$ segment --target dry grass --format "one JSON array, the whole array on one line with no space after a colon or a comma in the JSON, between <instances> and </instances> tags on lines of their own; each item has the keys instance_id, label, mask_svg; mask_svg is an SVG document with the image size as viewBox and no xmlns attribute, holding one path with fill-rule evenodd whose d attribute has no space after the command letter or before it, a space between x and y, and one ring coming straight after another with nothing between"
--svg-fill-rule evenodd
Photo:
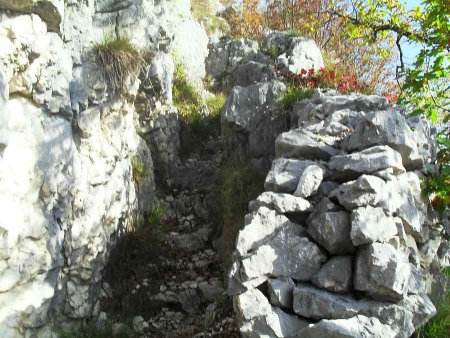
<instances>
[{"instance_id":1,"label":"dry grass","mask_svg":"<svg viewBox=\"0 0 450 338\"><path fill-rule=\"evenodd\" d=\"M103 75L108 85L114 92L121 91L124 87L127 80L130 76L137 76L141 70L144 64L144 60L139 50L132 44L128 38L124 37L117 37L113 38L107 37L104 40L96 44L94 48L96 63L101 67Z\"/></svg>"}]
</instances>

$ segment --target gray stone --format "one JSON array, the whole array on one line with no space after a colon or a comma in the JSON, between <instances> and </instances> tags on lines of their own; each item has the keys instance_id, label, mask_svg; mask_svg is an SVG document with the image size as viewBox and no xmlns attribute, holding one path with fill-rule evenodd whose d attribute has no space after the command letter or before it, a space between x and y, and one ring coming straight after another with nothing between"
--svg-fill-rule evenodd
<instances>
[{"instance_id":1,"label":"gray stone","mask_svg":"<svg viewBox=\"0 0 450 338\"><path fill-rule=\"evenodd\" d=\"M329 169L338 171L335 176L350 178L354 178L362 174L369 174L374 172L391 168L393 169L393 174L397 174L405 172L405 170L402 164L402 158L400 154L388 146L376 146L365 150L347 155L339 155L331 157L329 164Z\"/></svg>"},{"instance_id":2,"label":"gray stone","mask_svg":"<svg viewBox=\"0 0 450 338\"><path fill-rule=\"evenodd\" d=\"M236 297L236 304L237 310L239 317L246 321L251 320L257 317L268 315L272 312L272 307L267 299L261 291L257 289L253 289L241 294Z\"/></svg>"},{"instance_id":3,"label":"gray stone","mask_svg":"<svg viewBox=\"0 0 450 338\"><path fill-rule=\"evenodd\" d=\"M337 205L329 200L329 199L325 197L316 205L306 221L307 224L310 224L312 222L322 214L329 212L343 211L342 210L342 208Z\"/></svg>"},{"instance_id":4,"label":"gray stone","mask_svg":"<svg viewBox=\"0 0 450 338\"><path fill-rule=\"evenodd\" d=\"M173 60L171 55L160 51L152 55L150 64L147 69L143 83L143 87L154 95L156 93L162 96L168 103L172 103L172 88L173 76L175 68Z\"/></svg>"},{"instance_id":5,"label":"gray stone","mask_svg":"<svg viewBox=\"0 0 450 338\"><path fill-rule=\"evenodd\" d=\"M294 282L290 277L285 279L268 279L267 283L269 298L272 305L280 307L288 308L292 308L293 304L293 290L295 286Z\"/></svg>"},{"instance_id":6,"label":"gray stone","mask_svg":"<svg viewBox=\"0 0 450 338\"><path fill-rule=\"evenodd\" d=\"M381 323L379 319L377 318L359 315L348 319L339 319L329 320L325 319L320 321L316 324L311 324L309 327L302 330L297 337L308 338L326 337L329 338L393 338L398 337L396 332L388 325Z\"/></svg>"},{"instance_id":7,"label":"gray stone","mask_svg":"<svg viewBox=\"0 0 450 338\"><path fill-rule=\"evenodd\" d=\"M134 330L138 333L143 333L149 326L149 325L144 319L142 316L137 316L133 318L133 326Z\"/></svg>"},{"instance_id":8,"label":"gray stone","mask_svg":"<svg viewBox=\"0 0 450 338\"><path fill-rule=\"evenodd\" d=\"M238 66L232 75L233 79L232 80L236 86L246 87L259 82L265 82L275 80L276 76L274 69L267 65L259 62L251 61L242 65Z\"/></svg>"},{"instance_id":9,"label":"gray stone","mask_svg":"<svg viewBox=\"0 0 450 338\"><path fill-rule=\"evenodd\" d=\"M337 292L347 292L351 291L353 275L352 270L353 261L352 256L334 256L323 265L319 271L311 280L313 284L320 288L326 289L330 291Z\"/></svg>"},{"instance_id":10,"label":"gray stone","mask_svg":"<svg viewBox=\"0 0 450 338\"><path fill-rule=\"evenodd\" d=\"M351 238L354 245L358 246L375 242L384 242L388 241L397 234L397 226L394 218L385 215L385 213L382 208L369 206L364 207L360 207L352 211L351 218Z\"/></svg>"},{"instance_id":11,"label":"gray stone","mask_svg":"<svg viewBox=\"0 0 450 338\"><path fill-rule=\"evenodd\" d=\"M303 213L311 211L311 206L310 202L300 197L293 196L288 194L281 193L267 192L263 192L257 199L249 203L249 211L253 212L257 210L262 206L266 207L270 209L274 209L278 212L283 214L288 213Z\"/></svg>"},{"instance_id":12,"label":"gray stone","mask_svg":"<svg viewBox=\"0 0 450 338\"><path fill-rule=\"evenodd\" d=\"M362 150L375 145L387 145L400 153L402 157L403 165L409 170L423 167L424 159L419 155L414 134L406 122L405 118L396 111L386 110L384 111L369 112L356 128L354 133L349 136L344 143L343 148L350 151L358 150Z\"/></svg>"},{"instance_id":13,"label":"gray stone","mask_svg":"<svg viewBox=\"0 0 450 338\"><path fill-rule=\"evenodd\" d=\"M279 159L275 159L272 163L272 167L265 180L264 186L265 190L277 192L292 193L296 190L300 177L304 170L309 166L313 165L317 165L317 162L307 160L303 160L287 159L281 158Z\"/></svg>"},{"instance_id":14,"label":"gray stone","mask_svg":"<svg viewBox=\"0 0 450 338\"><path fill-rule=\"evenodd\" d=\"M222 128L228 128L234 130L243 131L249 133L255 130L260 122L263 121L265 117L269 116L274 104L278 101L280 93L285 90L285 85L281 82L274 81L270 82L259 83L246 87L241 87L237 86L232 89L229 94L224 108L221 113L222 124Z\"/></svg>"},{"instance_id":15,"label":"gray stone","mask_svg":"<svg viewBox=\"0 0 450 338\"><path fill-rule=\"evenodd\" d=\"M319 271L321 264L327 260L326 256L318 246L307 238L304 234L304 229L300 226L292 223L283 227L268 243L259 247L251 254L243 259L240 274L242 281L246 281L258 278L262 276L272 276L278 278L285 278L290 277L295 280L306 281Z\"/></svg>"},{"instance_id":16,"label":"gray stone","mask_svg":"<svg viewBox=\"0 0 450 338\"><path fill-rule=\"evenodd\" d=\"M60 33L60 25L64 16L64 4L63 0L22 0L18 1L14 0L0 0L0 9L6 9L26 13L33 13L39 15L43 21L47 23L48 29L50 31Z\"/></svg>"},{"instance_id":17,"label":"gray stone","mask_svg":"<svg viewBox=\"0 0 450 338\"><path fill-rule=\"evenodd\" d=\"M317 165L312 165L314 166L309 166L303 171L301 175L296 189L293 196L298 196L303 198L307 198L317 192L318 189L322 182L324 175L324 169Z\"/></svg>"},{"instance_id":18,"label":"gray stone","mask_svg":"<svg viewBox=\"0 0 450 338\"><path fill-rule=\"evenodd\" d=\"M399 300L405 297L408 287L408 283L410 278L411 270L407 257L398 252L392 245L385 243L373 243L366 246L359 248L356 260L354 280L354 289L365 292L374 298L384 300Z\"/></svg>"},{"instance_id":19,"label":"gray stone","mask_svg":"<svg viewBox=\"0 0 450 338\"><path fill-rule=\"evenodd\" d=\"M329 160L331 156L337 155L337 150L320 141L314 139L313 136L300 128L283 133L276 138L275 145L275 149L276 157L279 158L283 157L290 158L321 160Z\"/></svg>"},{"instance_id":20,"label":"gray stone","mask_svg":"<svg viewBox=\"0 0 450 338\"><path fill-rule=\"evenodd\" d=\"M285 216L281 215L276 212L265 207L260 207L256 212L246 215L244 228L238 233L236 244L236 250L240 255L244 255L249 251L253 250L272 239L276 234L278 230L292 224Z\"/></svg>"},{"instance_id":21,"label":"gray stone","mask_svg":"<svg viewBox=\"0 0 450 338\"><path fill-rule=\"evenodd\" d=\"M378 177L366 175L362 175L355 181L348 182L343 184L337 189L330 193L329 198L332 199L336 197L338 200L340 205L344 206L349 211L358 207L367 205L376 206L383 200L385 191L386 183Z\"/></svg>"},{"instance_id":22,"label":"gray stone","mask_svg":"<svg viewBox=\"0 0 450 338\"><path fill-rule=\"evenodd\" d=\"M337 255L341 255L352 254L355 250L350 237L351 225L349 212L343 211L338 211L336 212L326 212L319 215L318 217L310 219L307 230L313 239L327 250L330 254Z\"/></svg>"}]
</instances>

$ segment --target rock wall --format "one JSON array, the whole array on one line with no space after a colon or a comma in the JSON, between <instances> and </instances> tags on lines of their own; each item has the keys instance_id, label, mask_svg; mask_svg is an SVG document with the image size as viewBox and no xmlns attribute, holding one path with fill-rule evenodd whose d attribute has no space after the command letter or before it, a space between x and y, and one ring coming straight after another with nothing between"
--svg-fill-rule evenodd
<instances>
[{"instance_id":1,"label":"rock wall","mask_svg":"<svg viewBox=\"0 0 450 338\"><path fill-rule=\"evenodd\" d=\"M250 213L246 216L245 225L238 235L234 260L229 276L229 291L234 297L235 310L241 333L245 337L409 337L435 314L435 308L427 295L432 287L431 273L449 265L439 246L446 247L448 242L442 241L443 228L427 200L422 198L420 186L421 170L435 157L431 129L423 119L407 118L396 108L391 108L383 97L351 94L341 95L333 91L324 92L317 90L313 98L298 102L291 113L292 129L279 135L275 142L276 157L265 181L265 192L249 204Z\"/></svg>"},{"instance_id":2,"label":"rock wall","mask_svg":"<svg viewBox=\"0 0 450 338\"><path fill-rule=\"evenodd\" d=\"M205 73L204 60L206 56L208 39L204 30L191 16L189 0L175 1L107 0L68 1L44 0L16 1L1 0L0 9L0 215L0 337L16 337L37 332L41 336L50 336L48 324L70 319L88 318L98 313L102 273L111 247L119 236L145 214L151 200L155 199L153 166L164 167L176 158L178 114L171 104L171 92L174 63L181 63L186 70L190 80L199 84ZM116 34L129 37L134 44L152 56L138 80L130 78L122 94L116 95L107 87L93 56L93 44ZM133 163L136 159L144 166L145 179L137 185L133 178Z\"/></svg>"}]
</instances>

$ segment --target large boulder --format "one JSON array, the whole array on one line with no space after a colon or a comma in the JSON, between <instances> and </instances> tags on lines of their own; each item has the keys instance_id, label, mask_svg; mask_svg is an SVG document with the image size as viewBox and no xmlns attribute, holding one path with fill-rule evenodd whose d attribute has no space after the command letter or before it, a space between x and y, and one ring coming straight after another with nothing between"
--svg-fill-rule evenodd
<instances>
[{"instance_id":1,"label":"large boulder","mask_svg":"<svg viewBox=\"0 0 450 338\"><path fill-rule=\"evenodd\" d=\"M288 49L282 54L277 57L276 62L278 67L286 74L292 74L290 73L298 74L303 68L308 70L313 68L317 70L324 66L322 55L320 50L316 43L311 39L300 37L294 37L290 39Z\"/></svg>"},{"instance_id":2,"label":"large boulder","mask_svg":"<svg viewBox=\"0 0 450 338\"><path fill-rule=\"evenodd\" d=\"M269 115L272 108L279 98L279 95L285 90L285 86L282 82L274 81L269 82L260 83L245 87L241 87L237 86L232 89L229 94L224 108L221 113L223 128L230 128L249 133L255 130L260 122Z\"/></svg>"}]
</instances>

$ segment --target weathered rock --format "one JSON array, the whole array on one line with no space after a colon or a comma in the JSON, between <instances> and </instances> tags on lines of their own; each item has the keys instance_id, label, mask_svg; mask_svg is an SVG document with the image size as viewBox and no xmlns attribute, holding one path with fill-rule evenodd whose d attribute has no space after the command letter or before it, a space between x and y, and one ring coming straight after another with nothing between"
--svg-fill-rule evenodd
<instances>
[{"instance_id":1,"label":"weathered rock","mask_svg":"<svg viewBox=\"0 0 450 338\"><path fill-rule=\"evenodd\" d=\"M26 13L33 13L39 15L43 21L47 24L49 31L60 33L60 25L64 16L64 4L63 0L23 0L19 1L11 0L0 0L0 9L7 9L19 12Z\"/></svg>"},{"instance_id":2,"label":"weathered rock","mask_svg":"<svg viewBox=\"0 0 450 338\"><path fill-rule=\"evenodd\" d=\"M297 337L312 338L318 337L341 338L392 338L397 337L397 333L388 325L381 323L379 319L372 317L367 317L360 315L348 319L322 320L316 324L311 324L309 327L302 330Z\"/></svg>"},{"instance_id":3,"label":"weathered rock","mask_svg":"<svg viewBox=\"0 0 450 338\"><path fill-rule=\"evenodd\" d=\"M338 211L336 212L326 212L321 214L315 218L309 219L307 231L315 241L325 248L330 254L337 255L341 255L352 254L354 251L354 247L351 240L350 235L351 228L350 215L347 211Z\"/></svg>"},{"instance_id":4,"label":"weathered rock","mask_svg":"<svg viewBox=\"0 0 450 338\"><path fill-rule=\"evenodd\" d=\"M288 158L310 159L317 160L329 160L331 156L337 155L337 150L320 141L315 140L312 135L310 135L301 129L296 129L283 133L279 136L277 138L275 142L275 149L276 157L279 158L283 157Z\"/></svg>"},{"instance_id":5,"label":"weathered rock","mask_svg":"<svg viewBox=\"0 0 450 338\"><path fill-rule=\"evenodd\" d=\"M240 255L245 255L248 251L253 250L272 239L276 234L277 230L292 224L286 217L277 213L277 212L261 206L256 212L249 214L245 217L245 227L238 233L236 244L236 249Z\"/></svg>"},{"instance_id":6,"label":"weathered rock","mask_svg":"<svg viewBox=\"0 0 450 338\"><path fill-rule=\"evenodd\" d=\"M268 243L259 247L251 254L242 260L242 264L240 274L242 281L248 281L265 275L280 278L285 278L290 277L295 280L306 281L319 271L321 264L326 260L326 256L318 246L307 238L304 234L304 229L300 226L292 223L284 226L278 232Z\"/></svg>"},{"instance_id":7,"label":"weathered rock","mask_svg":"<svg viewBox=\"0 0 450 338\"><path fill-rule=\"evenodd\" d=\"M243 320L249 320L253 319L257 317L264 316L270 314L272 310L269 302L262 292L257 289L253 289L241 294L236 297L236 306L238 311L239 317Z\"/></svg>"},{"instance_id":8,"label":"weathered rock","mask_svg":"<svg viewBox=\"0 0 450 338\"><path fill-rule=\"evenodd\" d=\"M281 82L274 81L270 82L260 83L245 87L241 87L237 86L232 89L229 94L224 108L221 113L223 128L230 128L249 133L256 129L258 125L265 117L269 115L274 103L279 99L279 94L285 90L285 85Z\"/></svg>"},{"instance_id":9,"label":"weathered rock","mask_svg":"<svg viewBox=\"0 0 450 338\"><path fill-rule=\"evenodd\" d=\"M306 198L312 195L317 191L319 187L322 182L324 175L324 169L317 165L312 165L314 166L309 166L303 171L301 175L296 189L293 196L298 196L304 198Z\"/></svg>"},{"instance_id":10,"label":"weathered rock","mask_svg":"<svg viewBox=\"0 0 450 338\"><path fill-rule=\"evenodd\" d=\"M332 199L336 197L338 200L340 205L344 206L347 210L351 210L361 206L369 205L373 206L377 206L379 202L383 200L384 196L384 191L386 184L382 179L374 176L362 175L355 181L348 182L343 184L337 189L330 193L329 198Z\"/></svg>"},{"instance_id":11,"label":"weathered rock","mask_svg":"<svg viewBox=\"0 0 450 338\"><path fill-rule=\"evenodd\" d=\"M337 177L353 178L358 176L361 174L368 174L389 168L393 168L393 173L396 174L406 172L402 164L402 158L400 154L388 146L376 146L365 150L347 155L341 155L333 156L330 160L329 169L338 171L336 174Z\"/></svg>"},{"instance_id":12,"label":"weathered rock","mask_svg":"<svg viewBox=\"0 0 450 338\"><path fill-rule=\"evenodd\" d=\"M397 151L401 154L404 166L408 169L422 168L425 160L420 156L418 152L414 134L406 122L405 118L401 114L396 111L386 111L369 112L356 128L354 133L349 136L343 146L345 150L353 151L356 150L362 150L372 146L381 145L387 145Z\"/></svg>"},{"instance_id":13,"label":"weathered rock","mask_svg":"<svg viewBox=\"0 0 450 338\"><path fill-rule=\"evenodd\" d=\"M143 85L146 90L151 90L153 94L157 93L163 97L168 103L172 103L172 88L173 76L175 68L174 63L172 58L169 54L162 52L158 52L152 56L150 65L149 65L147 73L143 82Z\"/></svg>"},{"instance_id":14,"label":"weathered rock","mask_svg":"<svg viewBox=\"0 0 450 338\"><path fill-rule=\"evenodd\" d=\"M301 175L305 169L309 166L313 165L317 165L315 161L304 160L286 159L280 158L282 159L277 159L272 162L272 167L266 178L264 186L266 190L277 192L293 193L296 189Z\"/></svg>"},{"instance_id":15,"label":"weathered rock","mask_svg":"<svg viewBox=\"0 0 450 338\"><path fill-rule=\"evenodd\" d=\"M385 300L398 300L404 298L407 291L411 270L407 257L404 256L391 245L386 243L372 243L359 249L357 255L355 268L354 285L356 290L364 291L374 298Z\"/></svg>"},{"instance_id":16,"label":"weathered rock","mask_svg":"<svg viewBox=\"0 0 450 338\"><path fill-rule=\"evenodd\" d=\"M274 80L276 78L276 74L273 68L272 68L266 64L261 63L252 61L248 61L250 62L238 66L232 74L232 80L233 84L237 86L246 87L259 82L266 82Z\"/></svg>"},{"instance_id":17,"label":"weathered rock","mask_svg":"<svg viewBox=\"0 0 450 338\"><path fill-rule=\"evenodd\" d=\"M394 218L386 216L382 208L375 208L369 205L365 207L361 207L353 210L351 216L351 238L354 245L358 246L375 242L385 242L389 240L397 234L397 226Z\"/></svg>"},{"instance_id":18,"label":"weathered rock","mask_svg":"<svg viewBox=\"0 0 450 338\"><path fill-rule=\"evenodd\" d=\"M295 285L291 278L285 279L269 279L267 282L268 291L271 304L275 306L287 308L292 308L293 304L293 290Z\"/></svg>"},{"instance_id":19,"label":"weathered rock","mask_svg":"<svg viewBox=\"0 0 450 338\"><path fill-rule=\"evenodd\" d=\"M326 289L330 291L337 292L347 292L351 291L352 286L353 274L352 269L353 261L352 256L334 256L323 265L319 271L311 280L314 285L320 288Z\"/></svg>"},{"instance_id":20,"label":"weathered rock","mask_svg":"<svg viewBox=\"0 0 450 338\"><path fill-rule=\"evenodd\" d=\"M300 213L309 212L311 209L311 204L306 200L300 197L293 196L288 194L281 193L267 192L263 192L256 200L249 202L249 211L253 212L257 210L262 206L266 207L270 209L274 209L278 212L283 214L288 213Z\"/></svg>"}]
</instances>

